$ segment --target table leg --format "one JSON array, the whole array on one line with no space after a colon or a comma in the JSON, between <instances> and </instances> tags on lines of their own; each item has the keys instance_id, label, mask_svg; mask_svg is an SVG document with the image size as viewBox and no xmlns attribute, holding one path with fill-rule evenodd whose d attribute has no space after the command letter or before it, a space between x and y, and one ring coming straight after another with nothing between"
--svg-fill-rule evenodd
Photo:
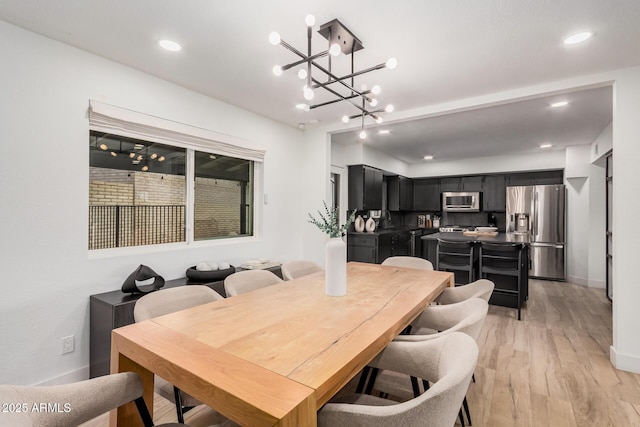
<instances>
[{"instance_id":1,"label":"table leg","mask_svg":"<svg viewBox=\"0 0 640 427\"><path fill-rule=\"evenodd\" d=\"M154 382L154 375L153 373L127 357L119 353L116 340L112 340L111 353L111 373L128 372L135 372L141 377L143 385L143 397L150 414L153 418ZM143 423L135 404L132 402L118 408L110 412L110 427L124 426L138 427L136 426L144 427Z\"/></svg>"}]
</instances>

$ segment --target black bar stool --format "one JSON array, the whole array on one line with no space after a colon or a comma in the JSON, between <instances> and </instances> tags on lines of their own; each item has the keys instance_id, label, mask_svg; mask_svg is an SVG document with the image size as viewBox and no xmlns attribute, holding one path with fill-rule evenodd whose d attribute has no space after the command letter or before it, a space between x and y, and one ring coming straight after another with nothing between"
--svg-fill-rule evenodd
<instances>
[{"instance_id":1,"label":"black bar stool","mask_svg":"<svg viewBox=\"0 0 640 427\"><path fill-rule=\"evenodd\" d=\"M513 296L517 299L515 307L518 311L518 320L521 320L521 309L523 301L527 298L528 264L528 259L524 245L521 243L499 243L481 242L480 246L479 267L480 278L489 278L495 283L494 294L497 298L502 295L507 296ZM504 280L498 280L497 276L509 276L515 278L515 286L506 284Z\"/></svg>"},{"instance_id":2,"label":"black bar stool","mask_svg":"<svg viewBox=\"0 0 640 427\"><path fill-rule=\"evenodd\" d=\"M438 238L436 253L436 269L443 271L458 271L463 271L468 272L468 280L466 283L472 283L476 278L478 254L474 249L475 245L474 241L457 241Z\"/></svg>"}]
</instances>

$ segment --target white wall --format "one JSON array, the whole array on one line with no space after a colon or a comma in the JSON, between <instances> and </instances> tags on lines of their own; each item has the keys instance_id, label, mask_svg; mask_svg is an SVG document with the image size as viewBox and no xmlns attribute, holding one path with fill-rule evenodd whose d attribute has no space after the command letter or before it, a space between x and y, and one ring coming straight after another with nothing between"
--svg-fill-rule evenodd
<instances>
[{"instance_id":1,"label":"white wall","mask_svg":"<svg viewBox=\"0 0 640 427\"><path fill-rule=\"evenodd\" d=\"M588 286L591 287L604 289L606 286L606 182L605 159L602 158L590 165L589 174L589 178L588 227Z\"/></svg>"},{"instance_id":2,"label":"white wall","mask_svg":"<svg viewBox=\"0 0 640 427\"><path fill-rule=\"evenodd\" d=\"M616 367L640 373L640 312L638 308L640 300L640 288L637 270L638 260L638 246L636 233L627 232L640 216L640 199L629 195L636 195L640 189L640 172L637 167L640 158L640 66L619 71L615 73L613 116L613 148L615 159L613 186L613 268L614 291L613 312L613 344L610 358Z\"/></svg>"},{"instance_id":3,"label":"white wall","mask_svg":"<svg viewBox=\"0 0 640 427\"><path fill-rule=\"evenodd\" d=\"M166 279L183 278L186 268L202 260L227 260L234 264L254 257L271 257L282 261L299 257L301 249L301 207L294 196L302 192L306 184L300 177L307 173L318 175L316 159L307 154L304 133L232 106L18 28L0 21L1 80L4 84L0 101L0 222L1 232L0 281L3 290L0 302L0 383L33 384L70 373L65 379L72 380L88 376L89 352L89 295L119 289L126 276L140 264L149 265ZM262 214L262 237L223 245L197 245L193 247L99 258L90 257L87 249L89 150L87 110L89 98L245 139L265 148L264 190L269 196L269 205L258 204ZM60 356L62 336L75 335L76 351Z\"/></svg>"},{"instance_id":4,"label":"white wall","mask_svg":"<svg viewBox=\"0 0 640 427\"><path fill-rule=\"evenodd\" d=\"M601 158L610 151L613 147L613 126L611 122L598 136L591 145L591 162L595 162L596 160Z\"/></svg>"}]
</instances>

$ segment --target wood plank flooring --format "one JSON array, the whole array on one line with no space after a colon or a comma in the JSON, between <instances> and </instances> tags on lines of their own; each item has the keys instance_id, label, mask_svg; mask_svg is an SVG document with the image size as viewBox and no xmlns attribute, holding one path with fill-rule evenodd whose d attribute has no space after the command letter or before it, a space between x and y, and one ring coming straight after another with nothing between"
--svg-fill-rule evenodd
<instances>
[{"instance_id":1,"label":"wood plank flooring","mask_svg":"<svg viewBox=\"0 0 640 427\"><path fill-rule=\"evenodd\" d=\"M612 342L611 305L605 296L604 290L587 288L567 283L531 280L529 298L520 321L516 319L517 312L513 309L491 306L479 340L480 354L475 374L476 382L471 384L467 395L474 427L504 427L525 426L538 427L609 426L613 427L640 426L640 375L614 369L609 361L609 348ZM196 408L186 415L186 422L193 427L207 426L217 423L216 413L203 406ZM175 412L171 403L156 395L155 416L156 423L175 422ZM104 427L109 424L106 414L85 424L84 427Z\"/></svg>"}]
</instances>

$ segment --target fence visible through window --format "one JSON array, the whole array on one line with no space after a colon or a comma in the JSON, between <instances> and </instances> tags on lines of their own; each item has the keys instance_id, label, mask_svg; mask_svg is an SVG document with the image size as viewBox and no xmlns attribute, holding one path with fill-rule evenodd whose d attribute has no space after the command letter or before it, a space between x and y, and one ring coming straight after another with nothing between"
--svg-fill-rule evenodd
<instances>
[{"instance_id":1,"label":"fence visible through window","mask_svg":"<svg viewBox=\"0 0 640 427\"><path fill-rule=\"evenodd\" d=\"M185 241L185 205L108 205L106 206L89 206L89 249L100 249L169 243Z\"/></svg>"}]
</instances>

